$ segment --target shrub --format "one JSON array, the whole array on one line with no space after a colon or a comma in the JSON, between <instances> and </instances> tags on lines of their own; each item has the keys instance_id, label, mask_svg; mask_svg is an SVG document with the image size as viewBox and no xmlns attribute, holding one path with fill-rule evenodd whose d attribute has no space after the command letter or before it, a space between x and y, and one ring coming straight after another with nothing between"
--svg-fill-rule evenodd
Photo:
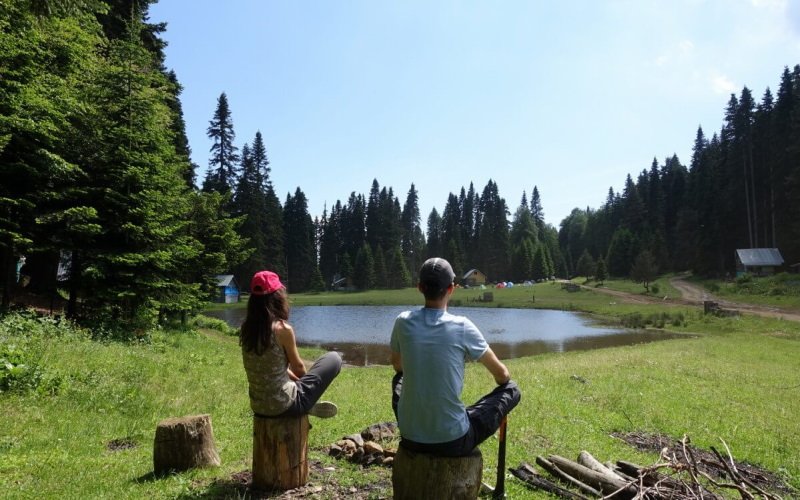
<instances>
[{"instance_id":1,"label":"shrub","mask_svg":"<svg viewBox=\"0 0 800 500\"><path fill-rule=\"evenodd\" d=\"M660 290L658 284L654 284L650 286L650 289L653 294L658 294Z\"/></svg>"},{"instance_id":2,"label":"shrub","mask_svg":"<svg viewBox=\"0 0 800 500\"><path fill-rule=\"evenodd\" d=\"M23 312L6 315L0 320L0 392L28 392L35 391L41 394L57 394L65 383L64 379L54 371L50 370L40 362L47 345L53 341L67 342L88 337L88 333L67 321L48 317L41 317L29 312Z\"/></svg>"},{"instance_id":3,"label":"shrub","mask_svg":"<svg viewBox=\"0 0 800 500\"><path fill-rule=\"evenodd\" d=\"M230 326L223 320L203 315L198 315L193 318L191 324L197 328L202 328L214 330L230 336L238 336L239 330Z\"/></svg>"}]
</instances>

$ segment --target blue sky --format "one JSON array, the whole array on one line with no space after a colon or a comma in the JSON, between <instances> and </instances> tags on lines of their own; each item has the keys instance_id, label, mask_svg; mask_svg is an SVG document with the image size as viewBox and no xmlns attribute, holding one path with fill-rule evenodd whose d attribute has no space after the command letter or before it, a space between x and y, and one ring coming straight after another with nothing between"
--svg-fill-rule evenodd
<instances>
[{"instance_id":1,"label":"blue sky","mask_svg":"<svg viewBox=\"0 0 800 500\"><path fill-rule=\"evenodd\" d=\"M251 142L257 130L262 131L272 168L271 178L282 201L299 186L308 198L312 217L354 191L367 195L373 179L393 189L402 204L413 181L419 193L423 228L433 207L441 213L448 195L473 182L478 192L493 178L513 214L523 194L538 185L547 222L557 226L574 207L600 207L610 186L619 191L626 178L675 153L687 167L696 130L700 124L709 137L721 127L728 97L748 86L759 100L768 85L775 92L784 66L800 65L800 0L459 1L396 1L282 2L258 0L162 0L150 9L151 22L167 22L167 66L175 70L184 88L182 100L189 139L200 180L205 175L211 143L205 133L221 92L227 92L238 146Z\"/></svg>"}]
</instances>

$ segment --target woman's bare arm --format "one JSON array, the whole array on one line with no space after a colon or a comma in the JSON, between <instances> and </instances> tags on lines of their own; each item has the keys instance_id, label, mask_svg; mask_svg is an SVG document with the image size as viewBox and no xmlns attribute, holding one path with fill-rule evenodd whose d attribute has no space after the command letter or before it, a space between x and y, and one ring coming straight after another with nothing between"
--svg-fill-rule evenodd
<instances>
[{"instance_id":1,"label":"woman's bare arm","mask_svg":"<svg viewBox=\"0 0 800 500\"><path fill-rule=\"evenodd\" d=\"M297 349L293 327L284 321L279 321L274 323L273 327L273 331L279 344L283 347L285 353L289 364L288 371L289 376L292 380L296 380L306 374L306 369Z\"/></svg>"}]
</instances>

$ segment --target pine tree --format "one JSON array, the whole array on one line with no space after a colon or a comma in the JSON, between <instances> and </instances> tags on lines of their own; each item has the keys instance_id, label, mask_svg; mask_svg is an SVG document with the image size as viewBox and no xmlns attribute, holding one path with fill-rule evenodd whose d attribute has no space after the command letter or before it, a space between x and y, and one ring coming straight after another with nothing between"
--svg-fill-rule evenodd
<instances>
[{"instance_id":1,"label":"pine tree","mask_svg":"<svg viewBox=\"0 0 800 500\"><path fill-rule=\"evenodd\" d=\"M613 235L606 259L605 258L610 276L627 277L630 270L630 264L639 252L638 247L638 242L632 232L626 228L619 228Z\"/></svg>"},{"instance_id":2,"label":"pine tree","mask_svg":"<svg viewBox=\"0 0 800 500\"><path fill-rule=\"evenodd\" d=\"M287 288L292 292L301 292L309 289L311 285L311 276L317 266L314 223L308 212L306 196L298 186L293 197L288 194L284 207L283 221L284 225Z\"/></svg>"},{"instance_id":3,"label":"pine tree","mask_svg":"<svg viewBox=\"0 0 800 500\"><path fill-rule=\"evenodd\" d=\"M546 259L544 253L543 245L538 245L534 254L532 272L532 278L537 281L543 280L549 278Z\"/></svg>"},{"instance_id":4,"label":"pine tree","mask_svg":"<svg viewBox=\"0 0 800 500\"><path fill-rule=\"evenodd\" d=\"M172 121L163 90L166 80L152 54L137 43L141 26L134 20L129 27L130 36L112 41L109 48L108 61L93 78L94 84L90 93L98 104L90 121L95 125L84 140L95 145L91 163L87 164L88 192L94 197L98 220L104 231L93 247L95 254L90 261L91 273L85 274L92 293L87 295L84 302L99 320L118 326L127 323L138 329L152 326L159 313L192 309L199 306L199 285L183 281L188 265L200 250L198 242L185 231L185 222L190 216L181 160L177 155L168 126Z\"/></svg>"},{"instance_id":5,"label":"pine tree","mask_svg":"<svg viewBox=\"0 0 800 500\"><path fill-rule=\"evenodd\" d=\"M70 158L71 121L77 113L72 104L91 106L80 90L101 63L93 48L103 43L97 35L89 14L83 14L74 18L60 18L49 7L35 16L25 2L6 2L0 9L0 66L3 70L0 80L0 283L2 289L2 308L9 306L16 281L15 266L20 256L38 250L46 252L56 264L58 248L70 250L89 241L100 231L95 210L82 199L82 192L78 187L85 178L86 172ZM53 289L55 276L53 272L46 285ZM84 21L90 29L82 29Z\"/></svg>"},{"instance_id":6,"label":"pine tree","mask_svg":"<svg viewBox=\"0 0 800 500\"><path fill-rule=\"evenodd\" d=\"M222 92L218 99L216 110L207 130L207 135L213 142L210 151L209 167L203 185L203 191L215 191L225 194L230 192L234 187L237 177L236 165L240 158L237 153L238 149L234 144L235 134L233 127L232 118L226 94Z\"/></svg>"},{"instance_id":7,"label":"pine tree","mask_svg":"<svg viewBox=\"0 0 800 500\"><path fill-rule=\"evenodd\" d=\"M480 257L479 268L485 269L485 274L493 279L506 279L510 261L510 242L507 216L508 212L505 200L499 196L499 190L495 181L489 180L481 196L478 209L478 218L481 222L477 244Z\"/></svg>"},{"instance_id":8,"label":"pine tree","mask_svg":"<svg viewBox=\"0 0 800 500\"><path fill-rule=\"evenodd\" d=\"M510 235L510 241L513 249L521 244L525 240L529 240L533 243L538 242L538 231L536 224L528 207L527 203L521 203L514 215L511 226Z\"/></svg>"},{"instance_id":9,"label":"pine tree","mask_svg":"<svg viewBox=\"0 0 800 500\"><path fill-rule=\"evenodd\" d=\"M374 267L374 259L369 245L365 242L357 254L353 271L353 282L357 289L363 290L374 289L376 282L376 277Z\"/></svg>"},{"instance_id":10,"label":"pine tree","mask_svg":"<svg viewBox=\"0 0 800 500\"><path fill-rule=\"evenodd\" d=\"M412 286L412 280L408 269L405 264L405 260L399 247L395 247L390 253L387 264L388 272L388 287L394 289L406 288Z\"/></svg>"},{"instance_id":11,"label":"pine tree","mask_svg":"<svg viewBox=\"0 0 800 500\"><path fill-rule=\"evenodd\" d=\"M401 247L405 262L406 269L416 270L421 264L425 250L425 241L420 224L420 213L418 205L418 194L413 183L412 183L407 195L401 216L401 226L402 230Z\"/></svg>"},{"instance_id":12,"label":"pine tree","mask_svg":"<svg viewBox=\"0 0 800 500\"><path fill-rule=\"evenodd\" d=\"M379 245L373 252L373 256L375 279L375 288L383 289L388 288L388 274L385 256L382 248Z\"/></svg>"},{"instance_id":13,"label":"pine tree","mask_svg":"<svg viewBox=\"0 0 800 500\"><path fill-rule=\"evenodd\" d=\"M248 283L251 277L260 270L265 269L266 246L263 233L264 219L266 212L266 201L259 187L258 171L253 158L248 144L244 144L242 148L241 161L241 175L239 179L231 207L234 216L243 218L238 232L242 238L248 241L249 257L234 269L234 274L238 283Z\"/></svg>"},{"instance_id":14,"label":"pine tree","mask_svg":"<svg viewBox=\"0 0 800 500\"><path fill-rule=\"evenodd\" d=\"M588 282L593 275L596 267L596 264L594 260L587 250L584 250L579 259L576 265L576 274L579 276L584 276Z\"/></svg>"},{"instance_id":15,"label":"pine tree","mask_svg":"<svg viewBox=\"0 0 800 500\"><path fill-rule=\"evenodd\" d=\"M541 202L540 194L537 186L534 186L532 193L530 202L531 206L530 211L535 223L537 228L540 233L544 231L545 225L544 217L544 213Z\"/></svg>"},{"instance_id":16,"label":"pine tree","mask_svg":"<svg viewBox=\"0 0 800 500\"><path fill-rule=\"evenodd\" d=\"M594 273L595 279L601 286L608 277L608 273L605 261L602 257L599 257L597 261Z\"/></svg>"},{"instance_id":17,"label":"pine tree","mask_svg":"<svg viewBox=\"0 0 800 500\"><path fill-rule=\"evenodd\" d=\"M442 220L435 207L432 209L427 221L427 237L426 258L442 256L444 251L442 237Z\"/></svg>"},{"instance_id":18,"label":"pine tree","mask_svg":"<svg viewBox=\"0 0 800 500\"><path fill-rule=\"evenodd\" d=\"M645 250L638 254L630 271L631 278L634 282L641 283L645 289L645 290L649 294L651 282L657 277L657 266L652 254L649 251Z\"/></svg>"}]
</instances>

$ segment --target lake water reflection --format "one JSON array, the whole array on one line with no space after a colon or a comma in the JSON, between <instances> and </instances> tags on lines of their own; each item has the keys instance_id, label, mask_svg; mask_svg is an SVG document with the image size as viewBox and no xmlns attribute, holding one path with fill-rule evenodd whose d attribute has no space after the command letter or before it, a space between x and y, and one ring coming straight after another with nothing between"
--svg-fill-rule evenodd
<instances>
[{"instance_id":1,"label":"lake water reflection","mask_svg":"<svg viewBox=\"0 0 800 500\"><path fill-rule=\"evenodd\" d=\"M529 309L451 307L451 313L468 316L483 333L492 348L502 360L550 352L584 350L633 344L680 337L669 333L609 328L596 325L580 314L562 311ZM295 329L298 344L340 351L346 363L356 365L389 364L390 357L389 340L394 320L399 313L420 306L307 306L292 308L290 320ZM238 327L244 318L245 309L227 309L205 313L224 320L231 326Z\"/></svg>"}]
</instances>

